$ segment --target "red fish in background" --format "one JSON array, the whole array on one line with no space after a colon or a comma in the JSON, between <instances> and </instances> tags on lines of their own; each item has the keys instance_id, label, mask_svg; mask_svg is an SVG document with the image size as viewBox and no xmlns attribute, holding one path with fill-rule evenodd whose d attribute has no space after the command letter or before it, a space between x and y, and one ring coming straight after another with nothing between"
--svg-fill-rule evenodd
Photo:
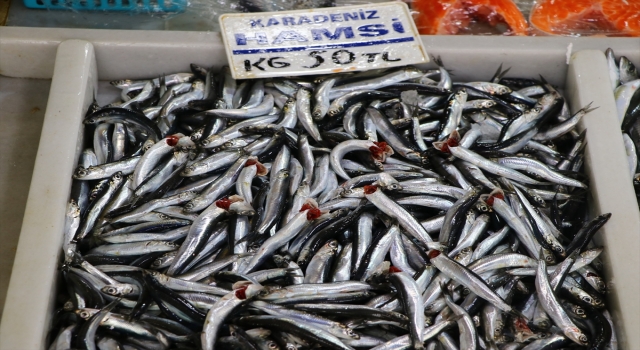
<instances>
[{"instance_id":1,"label":"red fish in background","mask_svg":"<svg viewBox=\"0 0 640 350\"><path fill-rule=\"evenodd\" d=\"M510 0L414 0L411 8L419 13L414 19L419 32L426 35L459 34L492 34L515 35L527 35L529 25L516 5Z\"/></svg>"},{"instance_id":2,"label":"red fish in background","mask_svg":"<svg viewBox=\"0 0 640 350\"><path fill-rule=\"evenodd\" d=\"M565 35L594 35L617 36L640 36L640 0L542 0L537 2L532 9L530 16L530 21L533 27L548 34Z\"/></svg>"}]
</instances>

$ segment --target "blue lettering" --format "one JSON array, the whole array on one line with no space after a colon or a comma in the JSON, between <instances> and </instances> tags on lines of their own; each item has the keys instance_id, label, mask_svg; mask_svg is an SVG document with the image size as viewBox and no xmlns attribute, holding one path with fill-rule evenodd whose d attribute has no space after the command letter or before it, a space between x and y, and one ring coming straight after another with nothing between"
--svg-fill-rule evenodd
<instances>
[{"instance_id":1,"label":"blue lettering","mask_svg":"<svg viewBox=\"0 0 640 350\"><path fill-rule=\"evenodd\" d=\"M293 17L283 17L282 20L282 24L285 25L295 25L295 18Z\"/></svg>"},{"instance_id":2,"label":"blue lettering","mask_svg":"<svg viewBox=\"0 0 640 350\"><path fill-rule=\"evenodd\" d=\"M396 19L393 19L392 27L394 30L395 31L399 33L404 33L405 31L401 22Z\"/></svg>"},{"instance_id":3,"label":"blue lettering","mask_svg":"<svg viewBox=\"0 0 640 350\"><path fill-rule=\"evenodd\" d=\"M257 44L267 44L268 42L267 38L265 33L261 32L257 32L254 37L248 37L244 35L246 34L238 33L234 34L236 40L236 44L239 45L247 45L247 41L251 40L255 40Z\"/></svg>"},{"instance_id":4,"label":"blue lettering","mask_svg":"<svg viewBox=\"0 0 640 350\"><path fill-rule=\"evenodd\" d=\"M323 40L323 35L330 40L335 40L339 39L343 32L346 40L354 37L353 31L351 27L337 27L335 33L332 34L328 29L311 29L313 40L318 41Z\"/></svg>"},{"instance_id":5,"label":"blue lettering","mask_svg":"<svg viewBox=\"0 0 640 350\"><path fill-rule=\"evenodd\" d=\"M295 31L282 31L276 38L273 42L273 44L279 44L285 41L292 41L305 42L309 40L303 36L299 33Z\"/></svg>"},{"instance_id":6,"label":"blue lettering","mask_svg":"<svg viewBox=\"0 0 640 350\"><path fill-rule=\"evenodd\" d=\"M251 27L255 27L258 26L263 27L265 26L261 23L261 19L257 19L259 20L250 20Z\"/></svg>"},{"instance_id":7,"label":"blue lettering","mask_svg":"<svg viewBox=\"0 0 640 350\"><path fill-rule=\"evenodd\" d=\"M352 13L354 14L349 13L345 13L343 14L345 22L346 21L350 20L348 19L358 20L358 13L356 12Z\"/></svg>"},{"instance_id":8,"label":"blue lettering","mask_svg":"<svg viewBox=\"0 0 640 350\"><path fill-rule=\"evenodd\" d=\"M381 18L376 16L377 10L372 10L370 11L365 11L370 15L366 18L369 19L377 19Z\"/></svg>"},{"instance_id":9,"label":"blue lettering","mask_svg":"<svg viewBox=\"0 0 640 350\"><path fill-rule=\"evenodd\" d=\"M361 8L359 11L360 17L362 20L366 19L364 11Z\"/></svg>"},{"instance_id":10,"label":"blue lettering","mask_svg":"<svg viewBox=\"0 0 640 350\"><path fill-rule=\"evenodd\" d=\"M334 22L342 22L342 18L341 18L340 14L330 14L331 21Z\"/></svg>"},{"instance_id":11,"label":"blue lettering","mask_svg":"<svg viewBox=\"0 0 640 350\"><path fill-rule=\"evenodd\" d=\"M298 25L300 25L304 23L308 23L310 24L313 22L306 16L301 16L298 21Z\"/></svg>"},{"instance_id":12,"label":"blue lettering","mask_svg":"<svg viewBox=\"0 0 640 350\"><path fill-rule=\"evenodd\" d=\"M372 24L368 25L364 25L357 28L360 33L360 36L365 37L374 37L388 34L389 32L388 30L384 29L384 24Z\"/></svg>"},{"instance_id":13,"label":"blue lettering","mask_svg":"<svg viewBox=\"0 0 640 350\"><path fill-rule=\"evenodd\" d=\"M324 15L317 15L313 16L314 23L323 23L328 21L329 20L328 16Z\"/></svg>"},{"instance_id":14,"label":"blue lettering","mask_svg":"<svg viewBox=\"0 0 640 350\"><path fill-rule=\"evenodd\" d=\"M274 18L270 18L267 23L267 27L274 25L278 25L281 24L277 21L278 20Z\"/></svg>"}]
</instances>

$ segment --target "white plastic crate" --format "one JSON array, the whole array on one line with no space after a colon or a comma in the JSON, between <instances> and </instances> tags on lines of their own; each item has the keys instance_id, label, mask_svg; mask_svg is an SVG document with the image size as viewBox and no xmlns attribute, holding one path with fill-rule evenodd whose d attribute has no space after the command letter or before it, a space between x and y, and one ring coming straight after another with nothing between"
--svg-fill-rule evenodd
<instances>
[{"instance_id":1,"label":"white plastic crate","mask_svg":"<svg viewBox=\"0 0 640 350\"><path fill-rule=\"evenodd\" d=\"M53 77L50 94L21 234L0 329L0 349L44 349L53 310L65 208L71 185L71 176L81 150L79 144L84 113L97 92L98 80L153 77L163 73L188 70L188 63L221 66L226 62L219 35L215 33L196 33L52 30L49 34L29 29L26 34L0 28L0 74L27 77ZM605 58L601 51L586 50L567 56L569 43L574 53L576 49L604 49L610 46L618 53L638 62L640 51L631 45L634 39L519 38L475 37L423 37L426 49L431 54L440 55L447 66L455 71L456 80L489 79L500 62L505 67L512 67L512 76L537 77L540 73L548 80L563 87L574 111L591 102L599 108L583 118L579 128L587 128L586 164L593 199L591 208L593 215L612 211L613 217L596 237L606 248L602 257L606 266L605 278L612 288L608 297L622 349L640 348L640 301L636 294L640 289L640 217L627 167L622 140L616 121L615 105L608 80ZM51 67L56 46L64 39L73 37L92 40L94 44L79 40L65 41L57 47L55 65ZM27 53L34 63L28 68L16 58ZM29 44L25 36L30 35L32 41L43 38L37 45Z\"/></svg>"}]
</instances>

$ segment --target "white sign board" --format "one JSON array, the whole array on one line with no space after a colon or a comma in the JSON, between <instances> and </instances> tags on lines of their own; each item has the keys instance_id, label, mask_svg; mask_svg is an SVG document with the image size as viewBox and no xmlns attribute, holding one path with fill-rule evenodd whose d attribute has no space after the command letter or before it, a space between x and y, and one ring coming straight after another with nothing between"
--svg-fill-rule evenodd
<instances>
[{"instance_id":1,"label":"white sign board","mask_svg":"<svg viewBox=\"0 0 640 350\"><path fill-rule=\"evenodd\" d=\"M287 76L336 73L350 71L376 69L428 62L428 56L422 45L419 35L406 4L400 1L363 5L265 13L224 14L220 18L221 29L232 74L236 79L246 79Z\"/></svg>"}]
</instances>

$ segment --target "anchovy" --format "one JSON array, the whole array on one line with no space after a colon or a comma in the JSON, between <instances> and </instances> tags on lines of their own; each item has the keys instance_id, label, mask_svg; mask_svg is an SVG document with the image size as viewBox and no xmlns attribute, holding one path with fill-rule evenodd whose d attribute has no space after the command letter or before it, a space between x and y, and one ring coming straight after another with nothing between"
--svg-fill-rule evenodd
<instances>
[{"instance_id":1,"label":"anchovy","mask_svg":"<svg viewBox=\"0 0 640 350\"><path fill-rule=\"evenodd\" d=\"M441 246L432 240L428 234L415 218L391 199L389 198L376 186L370 185L372 186L365 186L365 195L368 200L384 213L397 220L400 225L411 235L422 243L426 248L434 249Z\"/></svg>"},{"instance_id":2,"label":"anchovy","mask_svg":"<svg viewBox=\"0 0 640 350\"><path fill-rule=\"evenodd\" d=\"M245 106L239 109L214 109L201 112L204 116L212 117L234 119L245 119L255 117L263 116L268 114L273 109L274 103L274 97L268 93L264 98L260 104L253 106Z\"/></svg>"},{"instance_id":3,"label":"anchovy","mask_svg":"<svg viewBox=\"0 0 640 350\"><path fill-rule=\"evenodd\" d=\"M583 333L570 319L560 304L559 304L549 283L546 271L546 263L543 259L539 259L536 277L536 288L539 298L539 302L546 312L553 320L568 338L580 345L587 345L588 339Z\"/></svg>"},{"instance_id":4,"label":"anchovy","mask_svg":"<svg viewBox=\"0 0 640 350\"><path fill-rule=\"evenodd\" d=\"M233 310L242 305L248 302L263 291L263 287L255 284L249 284L232 291L224 296L212 306L207 315L201 336L202 348L208 350L214 350L218 332L223 323Z\"/></svg>"},{"instance_id":5,"label":"anchovy","mask_svg":"<svg viewBox=\"0 0 640 350\"><path fill-rule=\"evenodd\" d=\"M63 260L51 339L65 349L78 339L94 340L96 347L287 349L301 348L448 349L500 349L563 347L587 335L593 348L616 347L616 338L605 310L606 272L599 257L605 248L593 244L593 237L611 216L586 213L589 190L584 171L586 134L575 129L592 107L587 106L572 115L564 96L547 82L508 76L501 67L490 81L456 82L437 58L437 69L425 71L412 67L339 73L325 76L235 80L229 70L192 65L192 73L116 83L123 97L109 107L92 106L86 116L82 155L76 168L61 235ZM621 58L618 67L621 84L615 93L629 157L629 173L634 171L640 95L631 63ZM91 316L116 299L118 305L99 322L90 322ZM89 322L96 332L84 332Z\"/></svg>"},{"instance_id":6,"label":"anchovy","mask_svg":"<svg viewBox=\"0 0 640 350\"><path fill-rule=\"evenodd\" d=\"M416 283L411 276L404 272L397 270L391 272L390 280L397 289L404 308L405 314L409 315L410 331L414 349L423 349L424 338L423 331L425 327L425 317L422 308L423 300L419 289Z\"/></svg>"},{"instance_id":7,"label":"anchovy","mask_svg":"<svg viewBox=\"0 0 640 350\"><path fill-rule=\"evenodd\" d=\"M318 208L309 208L303 209L293 217L291 221L263 243L252 258L248 264L244 266L243 272L247 274L251 272L268 258L271 254L284 245L314 220L320 216Z\"/></svg>"}]
</instances>

